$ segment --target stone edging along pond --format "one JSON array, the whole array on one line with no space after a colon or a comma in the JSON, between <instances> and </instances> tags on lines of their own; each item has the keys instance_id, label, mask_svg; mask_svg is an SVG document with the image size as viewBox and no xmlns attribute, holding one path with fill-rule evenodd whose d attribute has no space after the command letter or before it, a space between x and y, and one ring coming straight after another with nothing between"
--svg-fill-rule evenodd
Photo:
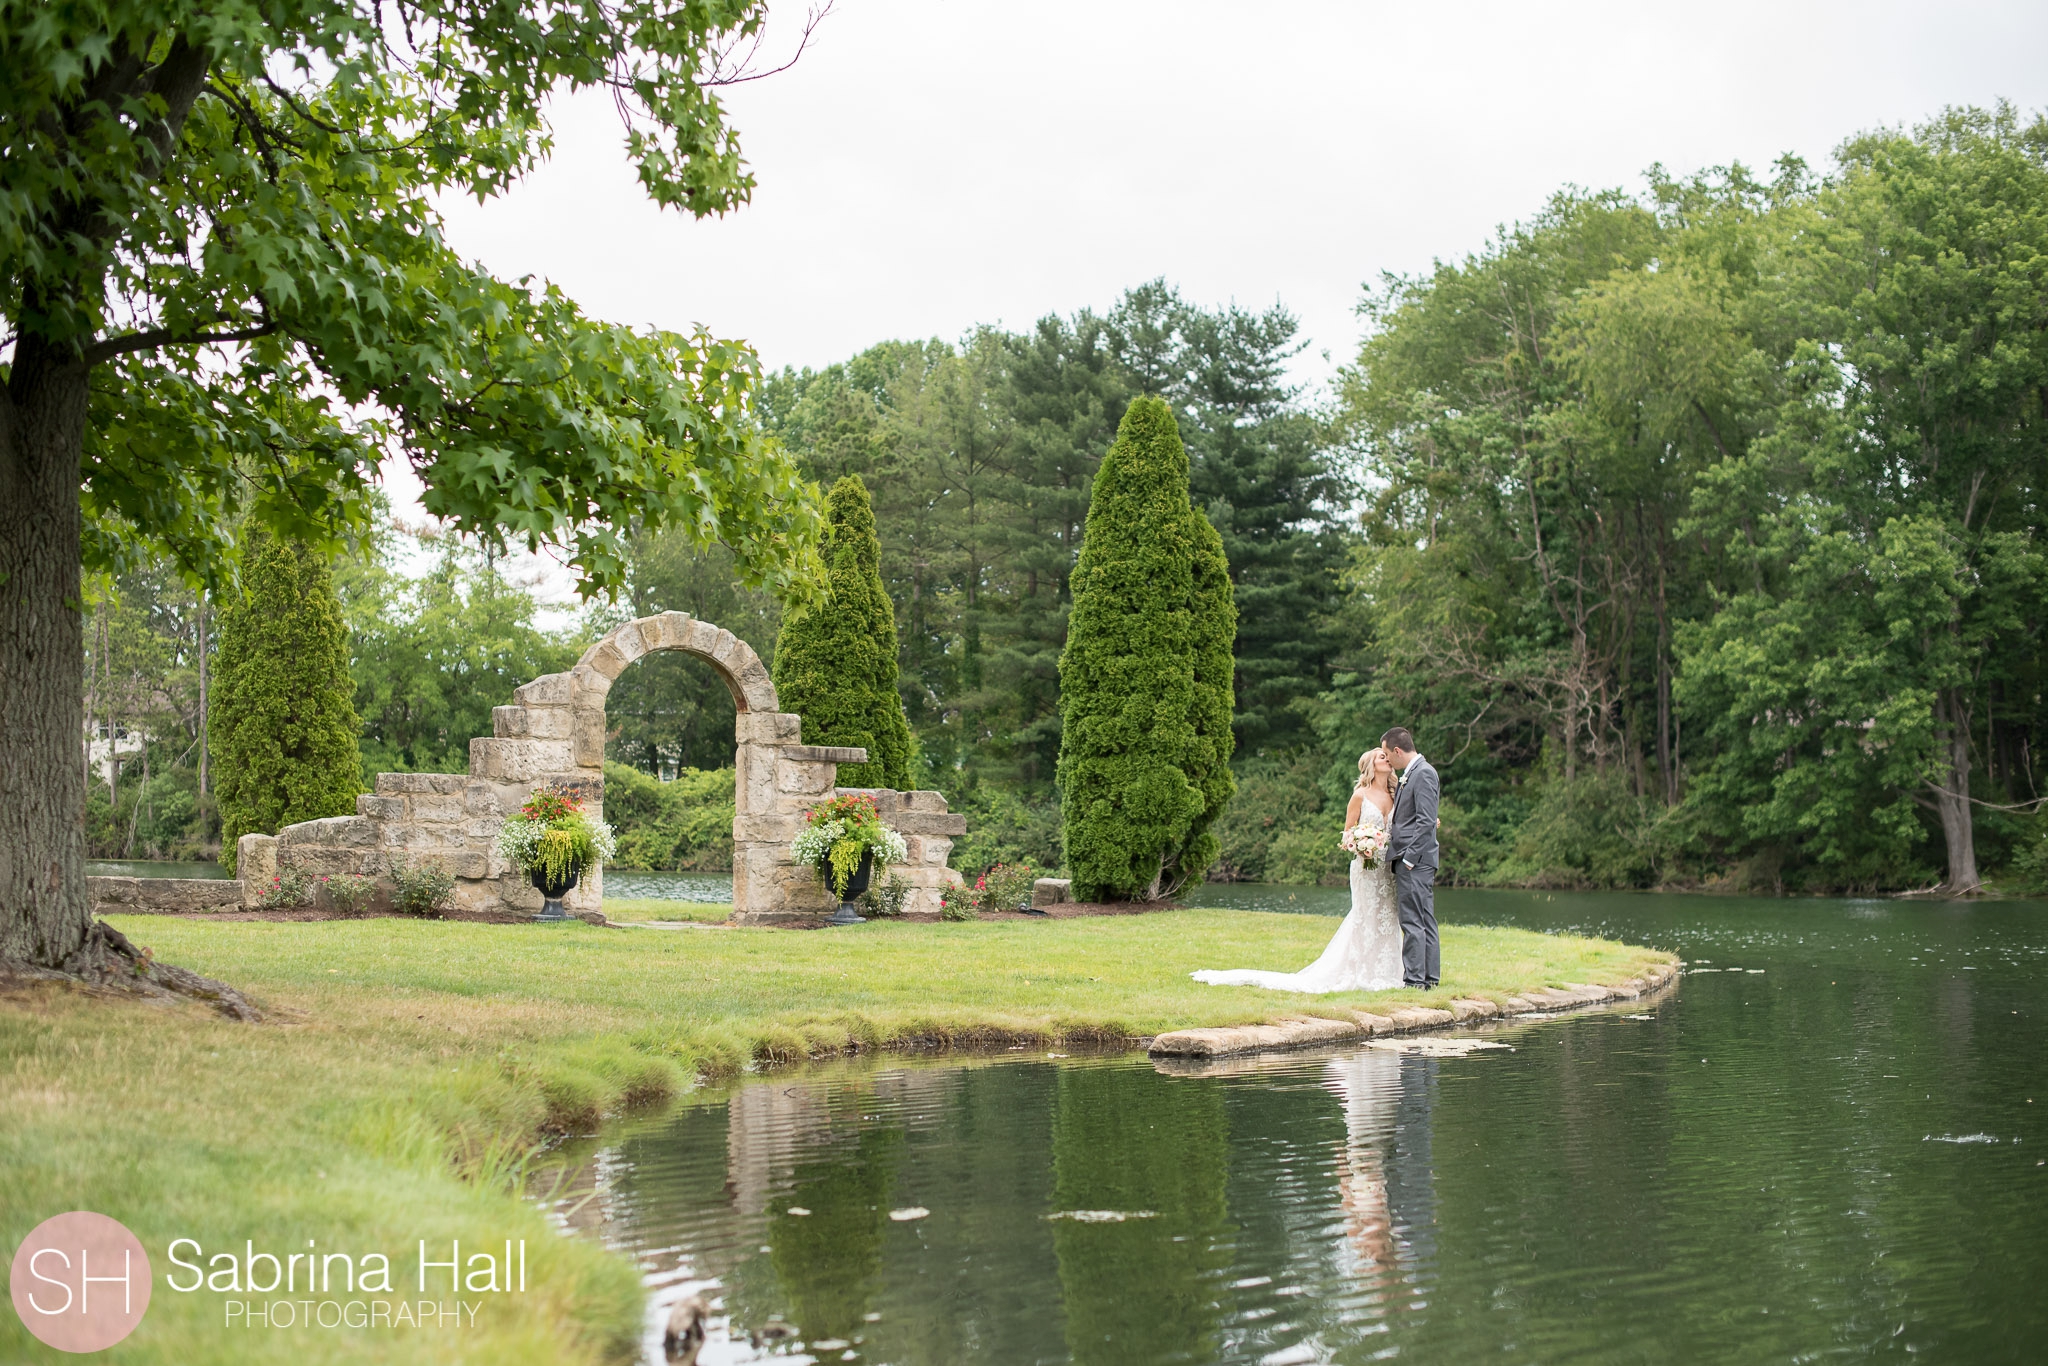
<instances>
[{"instance_id":1,"label":"stone edging along pond","mask_svg":"<svg viewBox=\"0 0 2048 1366\"><path fill-rule=\"evenodd\" d=\"M1295 1015L1260 1024L1178 1030L1156 1036L1145 1045L1152 1056L1206 1058L1343 1043L1380 1036L1422 1033L1479 1021L1548 1014L1565 1009L1622 1000L1636 1000L1665 988L1679 977L1680 965L1676 962L1654 966L1641 975L1614 986L1574 984L1511 996L1503 1004L1481 998L1453 998L1447 1008L1401 1007L1382 1015L1359 1009L1348 1019Z\"/></svg>"}]
</instances>

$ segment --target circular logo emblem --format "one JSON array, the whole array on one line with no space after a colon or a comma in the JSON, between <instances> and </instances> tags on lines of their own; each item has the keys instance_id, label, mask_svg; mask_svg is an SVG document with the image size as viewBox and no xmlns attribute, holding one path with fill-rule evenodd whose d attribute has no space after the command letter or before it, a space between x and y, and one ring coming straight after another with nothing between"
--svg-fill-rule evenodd
<instances>
[{"instance_id":1,"label":"circular logo emblem","mask_svg":"<svg viewBox=\"0 0 2048 1366\"><path fill-rule=\"evenodd\" d=\"M15 1310L37 1340L64 1352L83 1353L100 1351L125 1339L141 1321L150 1301L153 1274L142 1243L120 1222L95 1212L77 1211L54 1216L36 1227L16 1250L11 1269L11 1294Z\"/></svg>"}]
</instances>

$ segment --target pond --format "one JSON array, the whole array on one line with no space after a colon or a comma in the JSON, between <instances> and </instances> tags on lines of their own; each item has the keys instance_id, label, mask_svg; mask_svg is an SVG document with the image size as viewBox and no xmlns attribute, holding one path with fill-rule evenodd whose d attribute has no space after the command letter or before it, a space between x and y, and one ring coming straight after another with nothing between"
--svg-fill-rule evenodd
<instances>
[{"instance_id":1,"label":"pond","mask_svg":"<svg viewBox=\"0 0 2048 1366\"><path fill-rule=\"evenodd\" d=\"M2048 905L1445 892L1445 919L1597 933L1673 948L1691 965L1676 989L1651 1002L1496 1029L1501 1048L1446 1058L1369 1048L1168 1067L1134 1054L878 1061L772 1074L608 1133L554 1208L639 1259L650 1288L649 1361L667 1301L702 1290L716 1310L705 1363L798 1359L885 1363L1349 1363L1375 1360L1632 1363L1847 1359L2037 1361L2048 1338L2048 1024ZM1243 905L1289 896L1289 888L1208 888Z\"/></svg>"},{"instance_id":2,"label":"pond","mask_svg":"<svg viewBox=\"0 0 2048 1366\"><path fill-rule=\"evenodd\" d=\"M728 904L733 901L733 875L728 873L617 870L607 865L603 871L604 894L607 899L655 899L697 903Z\"/></svg>"},{"instance_id":3,"label":"pond","mask_svg":"<svg viewBox=\"0 0 2048 1366\"><path fill-rule=\"evenodd\" d=\"M220 863L211 861L127 860L89 860L84 864L87 876L223 880L231 876Z\"/></svg>"}]
</instances>

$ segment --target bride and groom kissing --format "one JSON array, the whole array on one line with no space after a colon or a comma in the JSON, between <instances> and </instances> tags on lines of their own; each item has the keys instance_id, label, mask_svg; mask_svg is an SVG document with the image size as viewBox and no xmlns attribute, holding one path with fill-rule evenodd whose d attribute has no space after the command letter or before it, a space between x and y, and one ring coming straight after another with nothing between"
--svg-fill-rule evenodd
<instances>
[{"instance_id":1,"label":"bride and groom kissing","mask_svg":"<svg viewBox=\"0 0 2048 1366\"><path fill-rule=\"evenodd\" d=\"M1378 855L1354 857L1350 870L1351 908L1329 945L1313 964L1296 973L1255 970L1203 970L1191 974L1197 980L1216 985L1246 985L1306 993L1383 990L1404 986L1432 989L1441 975L1433 890L1438 854L1439 774L1418 751L1411 730L1398 726L1383 734L1379 747L1360 756L1359 776L1346 813L1346 847L1370 851L1376 847Z\"/></svg>"}]
</instances>

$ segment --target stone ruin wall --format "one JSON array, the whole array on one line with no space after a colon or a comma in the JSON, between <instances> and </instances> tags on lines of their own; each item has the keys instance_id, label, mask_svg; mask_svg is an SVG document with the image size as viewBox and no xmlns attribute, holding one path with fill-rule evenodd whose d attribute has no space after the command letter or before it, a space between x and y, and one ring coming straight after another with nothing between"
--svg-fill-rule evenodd
<instances>
[{"instance_id":1,"label":"stone ruin wall","mask_svg":"<svg viewBox=\"0 0 2048 1366\"><path fill-rule=\"evenodd\" d=\"M317 875L360 874L380 878L379 902L388 904L393 859L438 862L457 877L450 909L462 914L524 919L540 911L542 899L527 877L498 858L493 843L504 816L516 812L534 787L548 784L580 791L593 814L602 818L605 699L612 684L631 663L648 654L673 649L708 660L725 683L737 706L734 847L734 915L740 923L763 924L813 917L833 902L809 867L791 864L788 851L807 808L837 791L838 764L865 762L865 749L802 744L800 716L780 711L773 683L754 651L730 632L676 611L628 622L593 645L570 671L541 677L516 689L512 703L493 710L493 735L471 740L469 774L378 774L374 792L358 797L356 814L288 825L278 836L245 835L237 849L244 901L253 903L281 866ZM950 813L941 793L870 790L884 821L904 835L910 859L893 871L910 885L904 910L937 913L941 890L959 877L946 866L954 837L965 833L964 817ZM602 903L602 869L592 870L564 900L572 914L593 915Z\"/></svg>"}]
</instances>

